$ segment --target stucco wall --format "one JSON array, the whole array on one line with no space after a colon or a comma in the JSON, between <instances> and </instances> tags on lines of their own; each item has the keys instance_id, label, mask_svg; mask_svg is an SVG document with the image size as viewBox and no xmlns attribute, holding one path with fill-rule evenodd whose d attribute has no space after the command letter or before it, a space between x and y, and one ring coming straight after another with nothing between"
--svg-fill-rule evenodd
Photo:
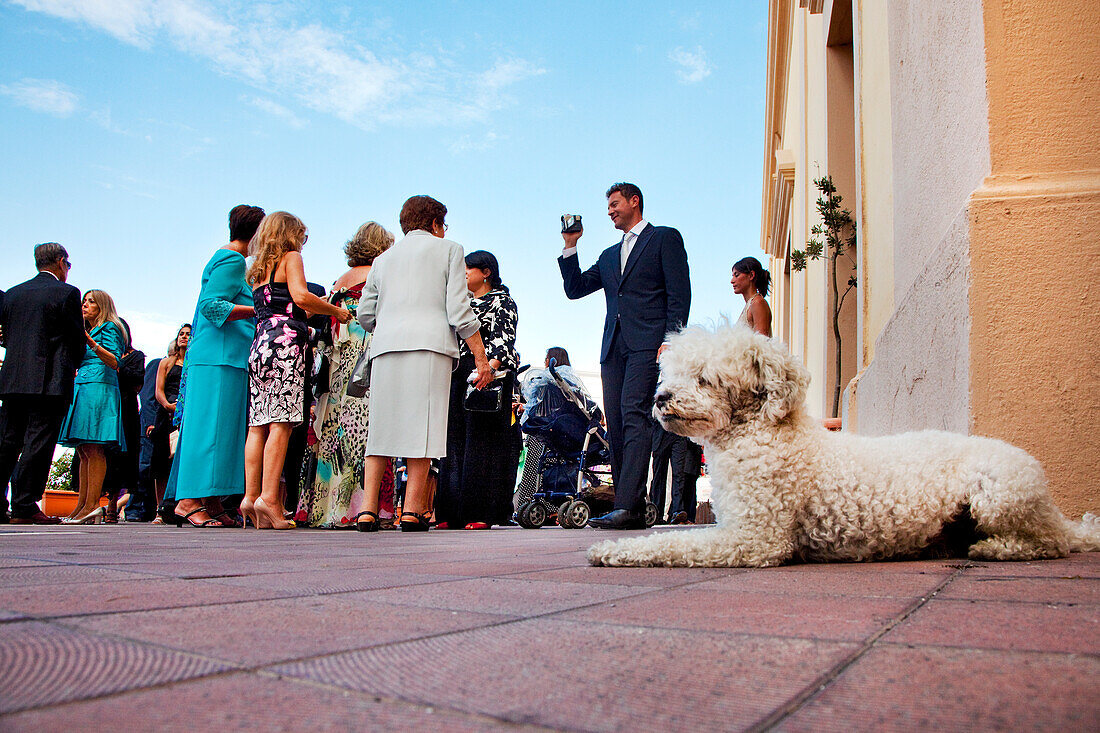
<instances>
[{"instance_id":1,"label":"stucco wall","mask_svg":"<svg viewBox=\"0 0 1100 733\"><path fill-rule=\"evenodd\" d=\"M887 0L856 0L854 19L857 82L859 86L856 97L858 167L860 172L860 190L853 210L859 225L859 243L858 338L857 351L860 370L873 360L875 341L884 329L894 310L894 257L893 172L890 67Z\"/></svg>"},{"instance_id":2,"label":"stucco wall","mask_svg":"<svg viewBox=\"0 0 1100 733\"><path fill-rule=\"evenodd\" d=\"M968 433L969 379L969 319L967 312L969 271L968 262L969 237L967 211L959 212L931 256L879 337L874 359L854 384L848 400L855 405L854 426L860 434L881 435L920 429L937 429Z\"/></svg>"},{"instance_id":3,"label":"stucco wall","mask_svg":"<svg viewBox=\"0 0 1100 733\"><path fill-rule=\"evenodd\" d=\"M971 400L969 394L970 333L969 282L970 237L967 220L967 201L989 171L989 158L982 5L978 0L939 0L934 3L901 0L888 3L893 200L893 312L874 344L874 357L849 393L850 423L860 433L875 434L922 428L936 428L967 432ZM864 96L863 105L875 102Z\"/></svg>"},{"instance_id":4,"label":"stucco wall","mask_svg":"<svg viewBox=\"0 0 1100 733\"><path fill-rule=\"evenodd\" d=\"M888 7L893 148L894 214L894 300L899 303L904 300L947 230L990 169L982 5L981 0L892 0Z\"/></svg>"},{"instance_id":5,"label":"stucco wall","mask_svg":"<svg viewBox=\"0 0 1100 733\"><path fill-rule=\"evenodd\" d=\"M971 200L971 430L1008 440L1028 450L1044 464L1055 501L1070 515L1100 510L1100 343L1096 324L1100 323L1100 131L1100 3L1068 0L985 0L985 35L989 89L989 130L992 172Z\"/></svg>"}]
</instances>

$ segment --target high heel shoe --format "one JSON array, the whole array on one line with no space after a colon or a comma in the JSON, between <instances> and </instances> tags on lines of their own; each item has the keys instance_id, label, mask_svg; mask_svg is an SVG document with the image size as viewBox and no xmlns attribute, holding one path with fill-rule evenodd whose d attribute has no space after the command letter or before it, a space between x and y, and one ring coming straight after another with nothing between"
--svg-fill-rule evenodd
<instances>
[{"instance_id":1,"label":"high heel shoe","mask_svg":"<svg viewBox=\"0 0 1100 733\"><path fill-rule=\"evenodd\" d=\"M247 528L249 520L254 528L258 527L257 517L253 502L245 498L241 502L238 508L242 518L241 528Z\"/></svg>"},{"instance_id":2,"label":"high heel shoe","mask_svg":"<svg viewBox=\"0 0 1100 733\"><path fill-rule=\"evenodd\" d=\"M369 510L358 513L355 517L355 527L358 532L377 532L380 527L379 515L375 512ZM371 521L361 521L364 516L372 517Z\"/></svg>"},{"instance_id":3,"label":"high heel shoe","mask_svg":"<svg viewBox=\"0 0 1100 733\"><path fill-rule=\"evenodd\" d=\"M266 505L262 498L257 498L254 503L253 510L258 519L257 524L257 529L275 529L279 530L294 529L297 523L282 518L283 511L278 511Z\"/></svg>"},{"instance_id":4,"label":"high heel shoe","mask_svg":"<svg viewBox=\"0 0 1100 733\"><path fill-rule=\"evenodd\" d=\"M422 514L407 511L402 512L399 525L402 532L425 532L429 530L429 522L427 517ZM407 522L404 517L413 517L417 519L417 522Z\"/></svg>"},{"instance_id":5,"label":"high heel shoe","mask_svg":"<svg viewBox=\"0 0 1100 733\"><path fill-rule=\"evenodd\" d=\"M63 524L79 525L80 524L96 524L101 520L105 513L104 507L98 507L82 517L73 519L65 518L61 520Z\"/></svg>"}]
</instances>

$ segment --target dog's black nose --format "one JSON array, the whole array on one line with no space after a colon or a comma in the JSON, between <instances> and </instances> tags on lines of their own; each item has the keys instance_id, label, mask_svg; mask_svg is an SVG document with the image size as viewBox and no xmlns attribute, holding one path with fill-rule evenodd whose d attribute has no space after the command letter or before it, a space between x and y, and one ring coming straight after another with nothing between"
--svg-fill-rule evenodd
<instances>
[{"instance_id":1,"label":"dog's black nose","mask_svg":"<svg viewBox=\"0 0 1100 733\"><path fill-rule=\"evenodd\" d=\"M657 392L654 398L654 405L658 408L663 408L668 401L670 396L667 391L662 390Z\"/></svg>"}]
</instances>

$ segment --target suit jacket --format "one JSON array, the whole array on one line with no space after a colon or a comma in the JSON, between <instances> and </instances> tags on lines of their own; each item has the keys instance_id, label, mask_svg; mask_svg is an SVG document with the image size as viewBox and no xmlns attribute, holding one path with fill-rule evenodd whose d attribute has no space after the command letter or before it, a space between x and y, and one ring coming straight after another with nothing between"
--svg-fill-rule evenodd
<instances>
[{"instance_id":1,"label":"suit jacket","mask_svg":"<svg viewBox=\"0 0 1100 733\"><path fill-rule=\"evenodd\" d=\"M0 370L0 396L13 395L55 396L71 399L75 374L83 355L85 342L80 290L61 281L48 272L40 272L37 276L7 291L0 307L0 325L3 329L6 352L4 363Z\"/></svg>"},{"instance_id":2,"label":"suit jacket","mask_svg":"<svg viewBox=\"0 0 1100 733\"><path fill-rule=\"evenodd\" d=\"M606 361L616 333L620 335L626 348L631 351L657 351L668 333L679 330L687 321L690 306L691 290L686 252L681 235L675 228L647 225L640 234L631 251L624 269L620 275L621 242L604 250L594 265L582 274L577 256L559 257L558 261L567 298L578 299L603 288L607 305L600 362Z\"/></svg>"},{"instance_id":3,"label":"suit jacket","mask_svg":"<svg viewBox=\"0 0 1100 733\"><path fill-rule=\"evenodd\" d=\"M459 351L455 335L464 340L478 331L481 324L472 309L466 284L464 253L460 245L450 240L438 238L423 230L413 230L375 260L366 280L357 310L358 321L372 336L369 346L370 358L396 351L428 350L458 359Z\"/></svg>"}]
</instances>

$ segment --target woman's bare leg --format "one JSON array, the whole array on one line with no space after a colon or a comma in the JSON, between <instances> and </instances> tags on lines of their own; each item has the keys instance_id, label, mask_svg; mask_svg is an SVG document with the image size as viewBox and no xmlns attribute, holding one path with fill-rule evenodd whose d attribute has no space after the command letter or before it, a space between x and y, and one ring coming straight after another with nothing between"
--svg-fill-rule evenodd
<instances>
[{"instance_id":1,"label":"woman's bare leg","mask_svg":"<svg viewBox=\"0 0 1100 733\"><path fill-rule=\"evenodd\" d=\"M429 513L431 509L428 482L428 475L431 463L431 458L407 458L406 462L407 470L407 485L404 503L402 508L405 513L410 512L425 515Z\"/></svg>"},{"instance_id":2,"label":"woman's bare leg","mask_svg":"<svg viewBox=\"0 0 1100 733\"><path fill-rule=\"evenodd\" d=\"M81 464L82 470L87 464L88 478L88 485L87 492L84 498L84 508L81 514L83 516L97 508L101 497L106 468L106 460L103 447L98 445L85 445Z\"/></svg>"}]
</instances>

